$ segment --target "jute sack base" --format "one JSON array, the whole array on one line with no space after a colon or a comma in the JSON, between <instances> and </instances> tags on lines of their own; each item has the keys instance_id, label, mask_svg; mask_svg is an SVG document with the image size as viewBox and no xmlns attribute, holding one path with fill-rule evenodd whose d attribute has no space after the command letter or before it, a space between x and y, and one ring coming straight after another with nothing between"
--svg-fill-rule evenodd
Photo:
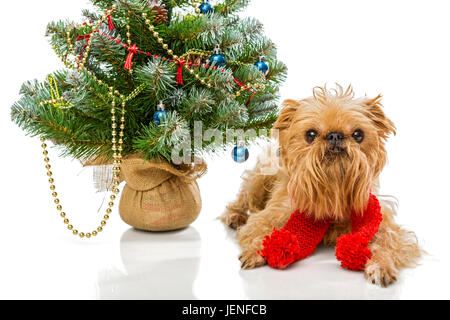
<instances>
[{"instance_id":1,"label":"jute sack base","mask_svg":"<svg viewBox=\"0 0 450 320\"><path fill-rule=\"evenodd\" d=\"M161 160L145 161L137 156L131 156L124 159L121 168L121 178L126 182L120 202L119 209L120 215L124 222L137 229L149 231L164 231L175 230L187 227L196 220L201 210L202 204L199 188L196 179L206 171L206 165L192 167L178 168L167 162Z\"/></svg>"},{"instance_id":2,"label":"jute sack base","mask_svg":"<svg viewBox=\"0 0 450 320\"><path fill-rule=\"evenodd\" d=\"M202 204L199 188L196 180L206 172L206 164L176 167L165 160L145 160L137 155L126 156L122 161L120 179L126 182L121 198L119 206L120 215L123 221L136 229L148 231L167 231L185 228L196 220L201 210ZM84 164L90 166L97 166L106 164L100 159Z\"/></svg>"}]
</instances>

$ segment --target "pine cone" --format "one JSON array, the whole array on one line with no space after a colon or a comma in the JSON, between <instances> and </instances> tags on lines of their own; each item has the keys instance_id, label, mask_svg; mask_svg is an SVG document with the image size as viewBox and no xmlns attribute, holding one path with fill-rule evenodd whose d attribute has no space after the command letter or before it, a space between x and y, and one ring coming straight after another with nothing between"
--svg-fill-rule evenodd
<instances>
[{"instance_id":1,"label":"pine cone","mask_svg":"<svg viewBox=\"0 0 450 320\"><path fill-rule=\"evenodd\" d=\"M152 14L154 12L155 16L152 21L156 24L160 24L164 23L168 21L168 11L165 7L165 4L160 0L152 0L148 2L148 7L152 9Z\"/></svg>"},{"instance_id":2,"label":"pine cone","mask_svg":"<svg viewBox=\"0 0 450 320\"><path fill-rule=\"evenodd\" d=\"M164 23L168 21L168 10L163 7L156 7L152 9L152 12L156 14L156 15L153 20L155 24L160 24Z\"/></svg>"}]
</instances>

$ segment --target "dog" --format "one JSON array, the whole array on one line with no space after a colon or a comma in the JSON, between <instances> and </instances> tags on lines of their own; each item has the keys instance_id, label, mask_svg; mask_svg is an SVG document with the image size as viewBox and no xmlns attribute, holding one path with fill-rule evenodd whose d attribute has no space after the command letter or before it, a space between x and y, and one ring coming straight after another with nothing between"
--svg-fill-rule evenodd
<instances>
[{"instance_id":1,"label":"dog","mask_svg":"<svg viewBox=\"0 0 450 320\"><path fill-rule=\"evenodd\" d=\"M332 219L333 223L326 233L323 242L327 245L334 246L339 236L350 232L350 215L352 210L363 211L367 204L371 192L376 194L378 187L378 178L387 160L385 143L389 136L396 134L396 126L385 114L381 102L381 96L356 98L351 85L345 90L338 85L333 89L319 87L313 88L313 96L302 100L286 100L272 131L278 133L279 153L270 157L279 157L279 167L269 175L265 173L264 164L269 156L267 152L260 157L255 168L244 174L241 189L236 200L228 205L220 219L228 226L237 230L236 236L243 253L239 257L243 269L250 269L262 266L267 263L258 253L262 248L264 238L272 233L274 228L279 229L285 225L293 212L297 209L317 219ZM385 287L397 281L400 269L416 265L422 253L414 233L403 229L394 220L395 208L390 201L381 201L383 218L378 232L368 246L373 255L364 268L365 277L372 283Z\"/></svg>"}]
</instances>

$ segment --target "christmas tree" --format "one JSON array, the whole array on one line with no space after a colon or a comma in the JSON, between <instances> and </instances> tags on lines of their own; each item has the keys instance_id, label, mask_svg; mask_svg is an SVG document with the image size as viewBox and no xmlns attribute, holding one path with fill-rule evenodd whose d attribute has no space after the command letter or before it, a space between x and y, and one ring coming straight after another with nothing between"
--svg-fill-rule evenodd
<instances>
[{"instance_id":1,"label":"christmas tree","mask_svg":"<svg viewBox=\"0 0 450 320\"><path fill-rule=\"evenodd\" d=\"M277 102L279 87L286 77L286 66L276 58L276 45L264 35L263 25L254 18L240 18L237 13L248 5L248 0L201 1L195 0L92 0L95 11L83 10L84 23L61 21L49 23L46 33L54 50L66 66L64 70L53 72L43 82L29 81L22 86L20 99L12 108L12 119L29 134L50 140L62 148L62 153L78 159L109 158L136 154L145 159L167 159L170 163L173 149L194 134L195 121L201 121L204 128L212 128L224 133L231 129L270 129L278 114ZM204 150L215 151L218 145L212 140L190 145L190 156L201 154Z\"/></svg>"}]
</instances>

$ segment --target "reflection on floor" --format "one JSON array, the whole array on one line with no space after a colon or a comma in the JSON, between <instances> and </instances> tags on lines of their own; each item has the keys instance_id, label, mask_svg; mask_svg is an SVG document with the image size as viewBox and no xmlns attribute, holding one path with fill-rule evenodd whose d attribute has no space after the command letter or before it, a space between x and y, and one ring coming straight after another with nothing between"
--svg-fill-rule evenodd
<instances>
[{"instance_id":1,"label":"reflection on floor","mask_svg":"<svg viewBox=\"0 0 450 320\"><path fill-rule=\"evenodd\" d=\"M120 271L118 268L100 274L98 283L100 299L195 299L193 292L193 285L198 273L200 261L201 237L195 228L190 227L181 231L161 233L150 233L129 229L122 235L120 243L120 253L123 265L124 271Z\"/></svg>"},{"instance_id":2,"label":"reflection on floor","mask_svg":"<svg viewBox=\"0 0 450 320\"><path fill-rule=\"evenodd\" d=\"M264 267L248 271L240 270L237 258L239 250L234 241L234 231L224 227L219 221L212 221L199 229L205 232L201 235L194 226L176 232L160 233L150 233L129 229L122 235L119 248L121 261L121 265L115 265L100 272L98 279L98 298L103 299L397 299L401 296L403 279L386 289L370 284L365 280L362 272L354 272L341 269L334 256L334 249L320 246L314 255L282 271Z\"/></svg>"},{"instance_id":3,"label":"reflection on floor","mask_svg":"<svg viewBox=\"0 0 450 320\"><path fill-rule=\"evenodd\" d=\"M249 271L242 271L240 275L242 279L247 297L251 299L397 299L401 288L401 283L396 284L387 289L383 289L368 283L364 278L362 272L355 272L342 269L336 261L333 248L319 247L316 251L314 255L303 261L297 263L287 270L276 270L265 267ZM279 288L275 291L274 292L274 288Z\"/></svg>"}]
</instances>

